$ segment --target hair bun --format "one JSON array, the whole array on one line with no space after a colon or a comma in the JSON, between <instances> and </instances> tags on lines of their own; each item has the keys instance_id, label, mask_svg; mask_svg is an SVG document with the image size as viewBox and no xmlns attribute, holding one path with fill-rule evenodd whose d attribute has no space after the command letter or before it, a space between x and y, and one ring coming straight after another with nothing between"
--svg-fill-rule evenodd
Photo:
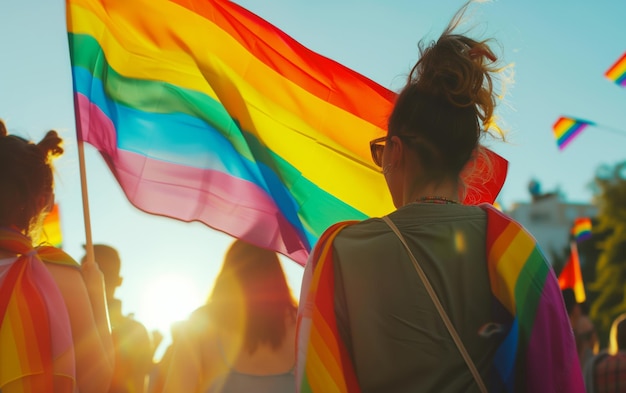
<instances>
[{"instance_id":1,"label":"hair bun","mask_svg":"<svg viewBox=\"0 0 626 393\"><path fill-rule=\"evenodd\" d=\"M48 161L52 157L56 157L61 155L64 151L61 146L63 141L58 135L56 131L50 129L44 137L36 146L43 152Z\"/></svg>"},{"instance_id":2,"label":"hair bun","mask_svg":"<svg viewBox=\"0 0 626 393\"><path fill-rule=\"evenodd\" d=\"M8 132L5 124L4 121L0 120L0 137L4 137L8 135Z\"/></svg>"}]
</instances>

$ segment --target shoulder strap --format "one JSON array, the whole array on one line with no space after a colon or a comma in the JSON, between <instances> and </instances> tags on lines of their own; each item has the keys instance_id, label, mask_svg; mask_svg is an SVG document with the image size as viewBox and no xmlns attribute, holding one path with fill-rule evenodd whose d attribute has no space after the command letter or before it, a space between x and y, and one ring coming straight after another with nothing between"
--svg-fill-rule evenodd
<instances>
[{"instance_id":1,"label":"shoulder strap","mask_svg":"<svg viewBox=\"0 0 626 393\"><path fill-rule=\"evenodd\" d=\"M417 261L401 233L389 217L385 216L382 218L389 227L390 227L400 240L405 248L418 274L434 304L447 329L470 370L481 392L486 393L488 392L482 379L471 358L467 352L462 342L443 307L437 296L426 275Z\"/></svg>"}]
</instances>

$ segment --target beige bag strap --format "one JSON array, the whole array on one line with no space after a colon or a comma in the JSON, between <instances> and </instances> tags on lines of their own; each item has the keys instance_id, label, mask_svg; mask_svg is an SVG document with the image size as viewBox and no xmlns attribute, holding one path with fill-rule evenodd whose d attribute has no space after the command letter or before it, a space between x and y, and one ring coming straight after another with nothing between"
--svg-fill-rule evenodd
<instances>
[{"instance_id":1,"label":"beige bag strap","mask_svg":"<svg viewBox=\"0 0 626 393\"><path fill-rule=\"evenodd\" d=\"M404 246L418 274L434 304L447 329L470 370L479 388L482 393L489 393L481 377L472 360L466 350L463 344L447 314L439 300L427 277L411 251L403 236L390 218L386 216L382 218L398 237Z\"/></svg>"}]
</instances>

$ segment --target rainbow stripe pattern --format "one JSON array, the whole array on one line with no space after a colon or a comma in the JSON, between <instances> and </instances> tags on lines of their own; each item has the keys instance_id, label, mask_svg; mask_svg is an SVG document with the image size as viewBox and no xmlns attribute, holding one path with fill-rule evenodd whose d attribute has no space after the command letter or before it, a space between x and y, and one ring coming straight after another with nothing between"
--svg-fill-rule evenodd
<instances>
[{"instance_id":1,"label":"rainbow stripe pattern","mask_svg":"<svg viewBox=\"0 0 626 393\"><path fill-rule=\"evenodd\" d=\"M553 392L561 391L584 393L584 387L573 335L555 274L546 261L534 238L520 225L489 204L480 205L487 213L487 261L496 318L500 318L499 323L506 327L507 334L496 354L493 365L494 369L493 391L504 391Z\"/></svg>"},{"instance_id":2,"label":"rainbow stripe pattern","mask_svg":"<svg viewBox=\"0 0 626 393\"><path fill-rule=\"evenodd\" d=\"M620 59L615 62L605 73L605 75L608 79L612 81L618 85L624 87L626 86L626 51Z\"/></svg>"},{"instance_id":3,"label":"rainbow stripe pattern","mask_svg":"<svg viewBox=\"0 0 626 393\"><path fill-rule=\"evenodd\" d=\"M553 125L553 131L559 150L565 149L570 142L588 126L596 125L594 122L567 117L560 117Z\"/></svg>"},{"instance_id":4,"label":"rainbow stripe pattern","mask_svg":"<svg viewBox=\"0 0 626 393\"><path fill-rule=\"evenodd\" d=\"M532 236L517 223L489 204L481 204L487 215L487 263L493 299L494 323L502 327L504 338L494 358L492 378L487 381L490 391L516 392L521 391L544 393L561 391L584 393L584 386L573 335L561 295L558 281ZM296 378L300 393L319 392L359 392L360 388L347 350L338 333L334 305L334 273L332 255L332 242L340 230L351 223L338 223L324 233L314 251L311 263L306 266L302 289L305 298L298 319L298 355Z\"/></svg>"},{"instance_id":5,"label":"rainbow stripe pattern","mask_svg":"<svg viewBox=\"0 0 626 393\"><path fill-rule=\"evenodd\" d=\"M336 317L334 307L334 272L332 254L332 242L339 232L355 221L338 223L332 226L324 233L317 244L311 262L305 268L303 280L302 293L305 294L304 307L300 307L298 318L298 355L296 373L296 381L299 393L311 393L315 392L334 393L358 393L360 389L350 356L338 333Z\"/></svg>"},{"instance_id":6,"label":"rainbow stripe pattern","mask_svg":"<svg viewBox=\"0 0 626 393\"><path fill-rule=\"evenodd\" d=\"M235 237L277 251L302 264L321 233L335 222L384 214L394 208L383 177L371 162L368 141L386 133L386 121L396 94L355 72L306 48L269 23L232 2L223 0L136 0L131 2L108 0L67 0L67 24L78 137L98 148L131 203L146 212L187 221L199 221ZM494 201L504 182L507 166L506 160L490 151L496 175L486 177L486 166L476 165L473 187L479 192L468 195L468 202Z\"/></svg>"},{"instance_id":7,"label":"rainbow stripe pattern","mask_svg":"<svg viewBox=\"0 0 626 393\"><path fill-rule=\"evenodd\" d=\"M0 355L0 390L29 393L44 392L74 392L75 370L74 351L69 318L63 298L52 277L37 253L33 250L29 239L12 229L0 228L0 248L21 255L0 276ZM47 246L42 253L49 256L57 263L69 256L61 251Z\"/></svg>"},{"instance_id":8,"label":"rainbow stripe pattern","mask_svg":"<svg viewBox=\"0 0 626 393\"><path fill-rule=\"evenodd\" d=\"M575 218L572 229L572 233L574 237L578 242L586 240L590 238L592 234L591 229L592 231L592 223L590 218L586 217L579 218Z\"/></svg>"}]
</instances>

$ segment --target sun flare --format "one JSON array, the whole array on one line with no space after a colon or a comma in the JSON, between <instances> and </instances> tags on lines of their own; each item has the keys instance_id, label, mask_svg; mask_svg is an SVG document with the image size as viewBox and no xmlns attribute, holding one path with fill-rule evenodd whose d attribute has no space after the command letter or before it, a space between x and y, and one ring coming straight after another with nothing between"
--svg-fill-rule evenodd
<instances>
[{"instance_id":1,"label":"sun flare","mask_svg":"<svg viewBox=\"0 0 626 393\"><path fill-rule=\"evenodd\" d=\"M204 296L197 288L191 278L180 275L169 274L157 277L149 283L143 293L141 301L140 312L142 321L149 330L157 330L166 335L170 333L170 328L173 323L179 321L186 319L190 314L194 310L204 303Z\"/></svg>"}]
</instances>

